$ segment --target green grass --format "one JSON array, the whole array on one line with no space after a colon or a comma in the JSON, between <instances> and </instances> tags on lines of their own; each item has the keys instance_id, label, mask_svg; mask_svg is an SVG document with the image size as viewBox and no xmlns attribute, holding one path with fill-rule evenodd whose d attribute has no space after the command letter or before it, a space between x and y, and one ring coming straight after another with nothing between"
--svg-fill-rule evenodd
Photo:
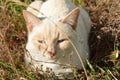
<instances>
[{"instance_id":1,"label":"green grass","mask_svg":"<svg viewBox=\"0 0 120 80\"><path fill-rule=\"evenodd\" d=\"M120 24L119 25L120 17L119 19L120 12L119 8L120 8L119 4L119 0L116 0L116 2L111 0L107 1L103 0L84 0L84 3L82 0L76 1L78 0L73 0L74 3L79 6L80 5L84 6L89 13L93 23L92 29L90 35L89 41L91 53L94 54L91 59L90 61L87 61L88 65L88 68L84 69L87 71L80 70L79 73L74 71L73 70L74 76L74 80L101 80L119 80L120 78L120 60L119 56L120 50ZM22 14L22 10L24 10L31 1L32 0L23 0L23 2L22 2L18 0L0 0L0 80L11 80L15 79L22 80L47 80L47 79L51 80L55 80L58 78L53 74L44 73L43 75L38 72L33 71L28 67L24 66L24 60L23 60L25 49L25 45L27 41L27 31L25 26L25 22ZM68 78L65 79L68 80Z\"/></svg>"}]
</instances>

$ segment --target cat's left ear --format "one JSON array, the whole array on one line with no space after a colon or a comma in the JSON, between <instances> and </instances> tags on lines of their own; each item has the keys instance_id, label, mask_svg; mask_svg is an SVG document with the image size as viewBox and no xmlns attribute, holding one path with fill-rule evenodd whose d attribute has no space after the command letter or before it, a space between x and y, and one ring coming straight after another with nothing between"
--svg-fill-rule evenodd
<instances>
[{"instance_id":1,"label":"cat's left ear","mask_svg":"<svg viewBox=\"0 0 120 80\"><path fill-rule=\"evenodd\" d=\"M80 10L78 7L73 10L66 16L65 17L64 19L60 20L61 22L66 23L70 25L71 25L71 27L75 30L77 26L79 16Z\"/></svg>"},{"instance_id":2,"label":"cat's left ear","mask_svg":"<svg viewBox=\"0 0 120 80\"><path fill-rule=\"evenodd\" d=\"M28 31L28 32L32 32L33 28L42 22L41 21L41 20L31 13L29 11L23 10L23 15L26 22L27 27Z\"/></svg>"}]
</instances>

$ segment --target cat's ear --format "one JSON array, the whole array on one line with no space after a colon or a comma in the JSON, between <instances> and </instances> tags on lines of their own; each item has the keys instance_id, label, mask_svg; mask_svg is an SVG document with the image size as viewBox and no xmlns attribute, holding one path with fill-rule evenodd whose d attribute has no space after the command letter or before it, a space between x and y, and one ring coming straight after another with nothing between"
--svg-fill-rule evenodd
<instances>
[{"instance_id":1,"label":"cat's ear","mask_svg":"<svg viewBox=\"0 0 120 80\"><path fill-rule=\"evenodd\" d=\"M31 32L33 28L34 27L39 24L41 23L40 19L38 18L34 15L28 11L24 10L23 11L23 15L26 22L27 28L29 33L30 32Z\"/></svg>"},{"instance_id":2,"label":"cat's ear","mask_svg":"<svg viewBox=\"0 0 120 80\"><path fill-rule=\"evenodd\" d=\"M73 10L66 16L65 17L64 19L60 20L61 21L64 23L66 23L72 26L73 29L75 30L77 26L79 16L80 10L78 7Z\"/></svg>"}]
</instances>

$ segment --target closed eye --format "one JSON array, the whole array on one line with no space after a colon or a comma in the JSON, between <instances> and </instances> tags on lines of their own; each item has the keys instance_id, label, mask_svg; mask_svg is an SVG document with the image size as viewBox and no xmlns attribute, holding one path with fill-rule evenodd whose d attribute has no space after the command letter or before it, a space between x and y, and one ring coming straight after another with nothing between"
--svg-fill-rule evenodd
<instances>
[{"instance_id":1,"label":"closed eye","mask_svg":"<svg viewBox=\"0 0 120 80\"><path fill-rule=\"evenodd\" d=\"M38 43L45 43L45 41L43 40L38 40Z\"/></svg>"},{"instance_id":2,"label":"closed eye","mask_svg":"<svg viewBox=\"0 0 120 80\"><path fill-rule=\"evenodd\" d=\"M69 39L61 39L57 41L58 44L63 42Z\"/></svg>"}]
</instances>

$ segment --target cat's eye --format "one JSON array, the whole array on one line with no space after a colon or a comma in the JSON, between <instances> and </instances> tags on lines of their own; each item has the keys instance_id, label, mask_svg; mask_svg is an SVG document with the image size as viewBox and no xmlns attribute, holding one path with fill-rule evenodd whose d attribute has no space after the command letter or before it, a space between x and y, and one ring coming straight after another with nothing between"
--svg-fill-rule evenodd
<instances>
[{"instance_id":1,"label":"cat's eye","mask_svg":"<svg viewBox=\"0 0 120 80\"><path fill-rule=\"evenodd\" d=\"M61 39L56 42L59 43L66 41L68 39Z\"/></svg>"},{"instance_id":2,"label":"cat's eye","mask_svg":"<svg viewBox=\"0 0 120 80\"><path fill-rule=\"evenodd\" d=\"M38 43L45 43L45 41L43 40L38 40Z\"/></svg>"}]
</instances>

